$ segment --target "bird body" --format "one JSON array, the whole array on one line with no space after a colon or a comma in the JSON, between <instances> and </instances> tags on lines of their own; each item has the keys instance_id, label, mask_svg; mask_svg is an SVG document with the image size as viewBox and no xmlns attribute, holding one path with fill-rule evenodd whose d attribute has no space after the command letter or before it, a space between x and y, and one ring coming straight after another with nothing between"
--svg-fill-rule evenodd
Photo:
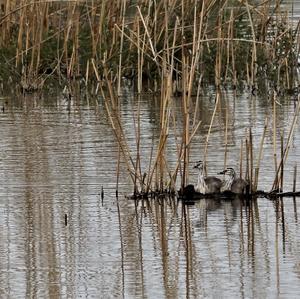
<instances>
[{"instance_id":1,"label":"bird body","mask_svg":"<svg viewBox=\"0 0 300 299\"><path fill-rule=\"evenodd\" d=\"M244 194L246 192L246 188L247 184L245 180L240 178L238 178L234 180L231 186L231 190L233 193L240 194Z\"/></svg>"},{"instance_id":2,"label":"bird body","mask_svg":"<svg viewBox=\"0 0 300 299\"><path fill-rule=\"evenodd\" d=\"M195 190L200 193L205 194L220 193L220 190L222 185L222 181L218 178L211 176L205 177L204 174L204 166L202 161L198 161L194 168L196 168L199 170L198 177L197 186L196 184Z\"/></svg>"},{"instance_id":3,"label":"bird body","mask_svg":"<svg viewBox=\"0 0 300 299\"><path fill-rule=\"evenodd\" d=\"M218 174L225 174L225 178L221 187L221 192L228 191L230 191L236 194L241 194L245 193L246 188L247 184L245 180L240 178L236 178L236 174L233 168L229 167L227 168Z\"/></svg>"}]
</instances>

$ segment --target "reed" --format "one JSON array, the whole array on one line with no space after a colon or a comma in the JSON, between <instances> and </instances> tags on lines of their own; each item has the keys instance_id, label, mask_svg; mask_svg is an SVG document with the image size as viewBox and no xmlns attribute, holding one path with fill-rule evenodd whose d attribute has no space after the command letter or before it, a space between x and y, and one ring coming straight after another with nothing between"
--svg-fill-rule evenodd
<instances>
[{"instance_id":1,"label":"reed","mask_svg":"<svg viewBox=\"0 0 300 299\"><path fill-rule=\"evenodd\" d=\"M205 145L203 159L204 163L206 163L207 156L207 152L209 140L210 135L212 127L216 113L218 105L220 100L221 94L219 90L218 91L216 94L216 99L213 113L211 119L210 125L206 137Z\"/></svg>"},{"instance_id":2,"label":"reed","mask_svg":"<svg viewBox=\"0 0 300 299\"><path fill-rule=\"evenodd\" d=\"M277 164L278 166L277 159L277 147L276 143L277 143L276 139L277 125L276 121L277 119L276 105L277 105L276 97L276 93L274 93L273 98L273 150L274 164L274 168L276 172L277 170Z\"/></svg>"},{"instance_id":3,"label":"reed","mask_svg":"<svg viewBox=\"0 0 300 299\"><path fill-rule=\"evenodd\" d=\"M293 192L296 192L296 188L297 178L297 165L294 166L293 179Z\"/></svg>"},{"instance_id":4,"label":"reed","mask_svg":"<svg viewBox=\"0 0 300 299\"><path fill-rule=\"evenodd\" d=\"M252 130L250 126L249 133L249 165L249 175L250 189L250 193L252 193L253 185L253 167L254 163L253 158L253 141Z\"/></svg>"},{"instance_id":5,"label":"reed","mask_svg":"<svg viewBox=\"0 0 300 299\"><path fill-rule=\"evenodd\" d=\"M232 6L232 1L200 1L192 0L152 1L138 0L133 3L123 0L115 2L106 0L100 1L37 1L17 0L3 2L4 13L0 17L0 77L5 78L14 74L24 91L40 90L48 81L57 80L63 86L69 86L75 81L83 81L86 89L93 88L103 98L106 111L119 147L118 174L120 161L124 160L130 179L134 186L134 193L149 193L154 191L175 190L179 176L182 189L189 182L190 145L202 121L197 119L201 92L205 84L212 84L216 90L215 106L205 138L203 159L206 164L211 133L222 97L222 88L229 84L236 88L240 82L247 81L252 92L259 88L259 82L277 83L273 88L273 150L277 184L279 171L283 171L296 121L294 119L287 142L283 149L280 165L277 161L276 118L277 93L282 89L293 91L296 85L297 58L299 53L299 25L295 28L282 12L278 0L274 8L272 0L263 1L256 4L246 0ZM142 164L142 147L140 102L143 91L157 91L160 97L160 137L151 150L151 160ZM130 149L120 112L120 101L126 80L133 82L137 93L137 111L133 113L135 147ZM266 123L260 146L256 166L254 166L252 129L247 132L245 146L241 143L240 176L246 171L246 178L256 191L263 147L267 125ZM165 158L171 129L174 133L177 156L175 168L170 166ZM179 95L183 124L179 124L174 109L175 94ZM224 167L227 162L228 140L228 112L226 108ZM246 167L243 171L243 146L245 150ZM193 99L196 93L195 105Z\"/></svg>"},{"instance_id":6,"label":"reed","mask_svg":"<svg viewBox=\"0 0 300 299\"><path fill-rule=\"evenodd\" d=\"M269 119L267 118L266 117L265 121L263 133L260 142L259 152L258 154L257 161L255 169L255 174L253 187L253 191L256 192L257 190L258 181L260 166L260 164L262 156L263 149L266 133L268 126Z\"/></svg>"},{"instance_id":7,"label":"reed","mask_svg":"<svg viewBox=\"0 0 300 299\"><path fill-rule=\"evenodd\" d=\"M240 178L242 178L243 174L243 140L241 140L240 151L240 158L239 162L240 170Z\"/></svg>"},{"instance_id":8,"label":"reed","mask_svg":"<svg viewBox=\"0 0 300 299\"><path fill-rule=\"evenodd\" d=\"M281 152L282 154L280 162L276 170L275 177L272 188L272 190L278 189L279 183L279 178L280 180L279 174L285 163L288 156L289 150L296 125L298 119L300 108L300 97L298 94L298 100L296 109L290 126L288 135L287 140L285 145L283 145L283 136L281 140L282 146Z\"/></svg>"},{"instance_id":9,"label":"reed","mask_svg":"<svg viewBox=\"0 0 300 299\"><path fill-rule=\"evenodd\" d=\"M225 144L224 153L224 169L226 168L227 164L228 145L228 110L227 103L226 101L225 117L225 135L224 140Z\"/></svg>"},{"instance_id":10,"label":"reed","mask_svg":"<svg viewBox=\"0 0 300 299\"><path fill-rule=\"evenodd\" d=\"M256 86L259 76L272 81L276 78L277 86L291 90L295 87L294 76L296 69L296 61L299 50L298 41L299 26L295 27L287 18L287 13L282 13L279 3L273 8L271 0L252 5L247 1L240 2L234 7L230 1L218 1L212 0L203 2L183 0L163 1L156 3L139 0L132 4L125 0L120 0L114 5L109 1L60 1L50 2L46 1L30 2L24 0L2 1L3 13L0 17L0 49L9 49L2 56L23 78L24 89L42 88L45 81L57 76L62 80L79 78L90 71L88 62L93 59L102 74L102 60L106 60L117 83L117 94L120 94L123 77L141 80L141 76L151 78L159 78L163 65L168 66L172 63L180 85L188 92L196 88L199 80L221 85L225 82L237 87L238 80L247 80L250 86ZM96 79L93 71L89 76L91 84ZM154 80L160 88L162 82ZM187 79L185 83L179 81ZM11 49L8 45L14 45Z\"/></svg>"}]
</instances>

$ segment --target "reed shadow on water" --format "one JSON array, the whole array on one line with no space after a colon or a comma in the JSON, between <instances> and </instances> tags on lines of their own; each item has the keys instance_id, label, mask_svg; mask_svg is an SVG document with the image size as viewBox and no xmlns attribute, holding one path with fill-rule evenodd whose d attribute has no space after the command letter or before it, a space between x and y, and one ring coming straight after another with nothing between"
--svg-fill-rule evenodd
<instances>
[{"instance_id":1,"label":"reed shadow on water","mask_svg":"<svg viewBox=\"0 0 300 299\"><path fill-rule=\"evenodd\" d=\"M163 278L163 288L167 293L166 297L173 296L177 297L192 296L200 297L204 295L211 296L221 295L225 296L264 296L281 291L285 294L297 292L294 287L290 290L284 287L284 281L291 279L297 279L297 257L291 253L299 252L293 236L297 228L297 220L293 211L294 209L292 200L286 201L287 209L285 209L282 198L272 201L265 198L258 198L247 204L237 198L230 200L221 200L209 198L205 198L198 201L193 205L189 205L179 202L175 205L173 200L166 197L159 200L139 200L136 206L136 217L139 224L140 238L147 243L140 242L140 249L143 253L141 274L146 285L147 278L151 279L153 272L153 259L148 260L144 253L154 250L162 266L160 270ZM146 242L148 231L151 231L153 248ZM159 290L155 289L149 292L150 297L159 294ZM287 217L289 222L289 234L286 230ZM276 283L270 283L271 276L275 279ZM287 253L287 244L291 247L291 251ZM289 264L284 263L285 258L290 260ZM288 270L283 268L288 265L292 267ZM290 274L290 278L283 276ZM210 287L215 284L215 288Z\"/></svg>"}]
</instances>

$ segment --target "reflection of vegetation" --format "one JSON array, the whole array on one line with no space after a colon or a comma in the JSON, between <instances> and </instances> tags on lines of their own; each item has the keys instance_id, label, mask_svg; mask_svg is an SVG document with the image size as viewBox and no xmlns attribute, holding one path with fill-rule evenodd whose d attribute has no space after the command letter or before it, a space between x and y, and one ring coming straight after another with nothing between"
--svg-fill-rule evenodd
<instances>
[{"instance_id":1,"label":"reflection of vegetation","mask_svg":"<svg viewBox=\"0 0 300 299\"><path fill-rule=\"evenodd\" d=\"M9 77L16 78L15 71L22 78L21 83L25 89L38 88L44 85L44 80L52 77L62 79L82 78L88 81L101 80L104 60L112 78L119 80L123 77L155 81L159 88L161 84L159 79L164 68L174 64L173 71L178 81L177 88L183 89L182 77L186 71L194 71L194 77L208 83L237 85L241 80L246 81L249 86L255 87L263 79L274 81L288 90L294 87L294 74L296 66L297 48L297 33L281 10L280 6L271 8L272 1L265 1L258 5L252 5L246 1L218 1L212 0L201 3L197 1L160 1L156 3L140 0L133 5L127 1L119 1L116 5L110 1L77 2L72 1L29 3L24 0L11 2L6 1L1 7L0 16L0 75L3 80Z\"/></svg>"},{"instance_id":2,"label":"reflection of vegetation","mask_svg":"<svg viewBox=\"0 0 300 299\"><path fill-rule=\"evenodd\" d=\"M134 281L140 289L144 288L147 295L147 277L159 278L162 285L156 284L156 290L161 293L156 297L178 298L193 297L197 298L212 297L235 297L240 290L240 297L266 297L272 287L277 292L276 285L270 285L271 277L276 277L278 284L281 283L280 291L286 291L293 295L297 293L297 287L287 291L286 286L283 282L285 273L292 273L299 281L299 272L298 239L290 236L297 236L297 212L293 213L293 205L290 200L284 202L278 199L271 203L265 199L252 201L248 204L239 200L228 201L218 200L202 200L193 206L181 205L173 206L174 199L163 198L161 205L156 201L139 201L136 216L140 228L132 240L132 235L124 235L124 243L130 245L125 249L126 263L135 265L131 252L135 253L134 257L141 255L142 268L128 268L126 274L130 277L129 281ZM288 258L291 262L283 268L285 261L282 257L288 254ZM140 247L136 246L140 240L141 231L144 237ZM253 290L249 285L260 286ZM127 223L129 218L125 214L124 218ZM236 275L223 275L230 272Z\"/></svg>"}]
</instances>

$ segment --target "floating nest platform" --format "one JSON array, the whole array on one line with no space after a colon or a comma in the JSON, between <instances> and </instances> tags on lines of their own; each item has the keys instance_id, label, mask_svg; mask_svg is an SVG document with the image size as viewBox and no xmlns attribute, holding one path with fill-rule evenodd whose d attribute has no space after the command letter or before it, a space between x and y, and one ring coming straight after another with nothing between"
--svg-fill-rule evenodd
<instances>
[{"instance_id":1,"label":"floating nest platform","mask_svg":"<svg viewBox=\"0 0 300 299\"><path fill-rule=\"evenodd\" d=\"M214 199L218 199L222 200L239 198L241 199L250 200L253 198L263 197L272 200L274 200L279 197L295 197L300 196L300 191L290 192L283 192L280 190L273 190L269 192L266 192L262 190L258 190L254 192L248 192L241 194L237 194L230 191L225 191L221 193L204 194L197 192L193 189L185 188L184 191L180 190L178 192L165 190L163 191L152 191L147 193L145 192L136 193L126 198L133 200L152 199L162 199L168 197L168 198L173 197L185 201L194 201L204 199L204 198L209 199L209 198Z\"/></svg>"},{"instance_id":2,"label":"floating nest platform","mask_svg":"<svg viewBox=\"0 0 300 299\"><path fill-rule=\"evenodd\" d=\"M295 197L300 196L300 191L292 192L283 192L280 190L273 190L270 192L266 192L262 190L258 190L254 192L248 192L241 194L234 193L230 191L225 191L221 193L207 194L203 194L199 192L194 191L190 192L181 192L181 189L178 193L178 197L182 200L186 201L190 201L199 200L204 198L223 199L231 199L238 198L243 199L250 200L253 198L263 197L272 200L274 200L279 197Z\"/></svg>"}]
</instances>

